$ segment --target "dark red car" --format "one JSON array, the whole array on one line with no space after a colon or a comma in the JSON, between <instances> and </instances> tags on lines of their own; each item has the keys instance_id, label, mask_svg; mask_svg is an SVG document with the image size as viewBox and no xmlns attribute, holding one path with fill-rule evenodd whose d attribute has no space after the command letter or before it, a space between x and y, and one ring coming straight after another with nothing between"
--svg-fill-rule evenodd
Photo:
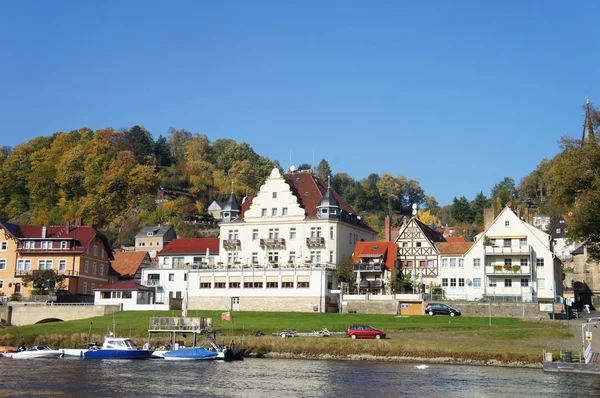
<instances>
[{"instance_id":1,"label":"dark red car","mask_svg":"<svg viewBox=\"0 0 600 398\"><path fill-rule=\"evenodd\" d=\"M347 332L347 336L353 339L360 338L366 338L377 339L386 338L386 334L384 331L376 329L368 325L364 324L354 324L349 326Z\"/></svg>"}]
</instances>

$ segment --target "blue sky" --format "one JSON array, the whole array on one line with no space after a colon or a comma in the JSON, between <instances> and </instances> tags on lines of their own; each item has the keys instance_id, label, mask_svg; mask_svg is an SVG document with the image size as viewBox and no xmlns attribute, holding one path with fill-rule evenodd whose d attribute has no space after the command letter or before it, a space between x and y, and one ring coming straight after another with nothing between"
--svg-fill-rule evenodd
<instances>
[{"instance_id":1,"label":"blue sky","mask_svg":"<svg viewBox=\"0 0 600 398\"><path fill-rule=\"evenodd\" d=\"M327 159L335 173L344 171L356 179L385 172L418 180L427 194L435 196L441 205L451 204L454 196L472 199L480 191L489 196L491 187L508 175L517 182L536 168L542 158L556 155L560 136L581 137L586 96L599 105L600 2L482 1L393 1L269 2L131 1L39 1L3 2L0 20L0 145L15 146L32 138L87 126L91 128L145 126L157 138L171 126L207 135L211 141L224 137L247 142L261 155L279 160L283 167L297 164Z\"/></svg>"}]
</instances>

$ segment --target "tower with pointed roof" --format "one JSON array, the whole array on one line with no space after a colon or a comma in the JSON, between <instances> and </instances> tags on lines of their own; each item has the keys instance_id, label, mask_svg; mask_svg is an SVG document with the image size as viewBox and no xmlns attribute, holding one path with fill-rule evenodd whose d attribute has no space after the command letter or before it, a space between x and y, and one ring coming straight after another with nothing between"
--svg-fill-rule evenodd
<instances>
[{"instance_id":1,"label":"tower with pointed roof","mask_svg":"<svg viewBox=\"0 0 600 398\"><path fill-rule=\"evenodd\" d=\"M592 122L591 115L589 97L586 101L586 113L584 123L582 141L582 147L590 142L594 141L595 139Z\"/></svg>"},{"instance_id":2,"label":"tower with pointed roof","mask_svg":"<svg viewBox=\"0 0 600 398\"><path fill-rule=\"evenodd\" d=\"M234 191L234 184L232 181L232 190L230 196L223 206L221 210L221 222L229 223L235 220L240 214L240 207L237 201Z\"/></svg>"},{"instance_id":3,"label":"tower with pointed roof","mask_svg":"<svg viewBox=\"0 0 600 398\"><path fill-rule=\"evenodd\" d=\"M341 207L339 201L335 197L331 189L330 182L330 178L328 178L328 185L326 190L316 208L317 210L317 217L323 219L339 219L341 212Z\"/></svg>"}]
</instances>

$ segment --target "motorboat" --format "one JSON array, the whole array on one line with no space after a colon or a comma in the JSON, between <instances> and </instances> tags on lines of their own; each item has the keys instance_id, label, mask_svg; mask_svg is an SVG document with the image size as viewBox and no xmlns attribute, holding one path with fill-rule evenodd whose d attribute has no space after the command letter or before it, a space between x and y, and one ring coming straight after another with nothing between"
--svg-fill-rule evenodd
<instances>
[{"instance_id":1,"label":"motorboat","mask_svg":"<svg viewBox=\"0 0 600 398\"><path fill-rule=\"evenodd\" d=\"M85 353L91 349L97 348L96 343L88 343L88 348L60 348L59 350L63 352L63 358L83 358Z\"/></svg>"},{"instance_id":2,"label":"motorboat","mask_svg":"<svg viewBox=\"0 0 600 398\"><path fill-rule=\"evenodd\" d=\"M84 359L144 359L149 358L152 354L152 350L146 349L138 349L132 339L107 336L104 341L101 347L91 347L90 349L83 353Z\"/></svg>"},{"instance_id":3,"label":"motorboat","mask_svg":"<svg viewBox=\"0 0 600 398\"><path fill-rule=\"evenodd\" d=\"M12 358L15 359L45 358L57 358L62 357L63 354L62 351L52 349L46 346L35 346L26 350L15 353L13 353Z\"/></svg>"},{"instance_id":4,"label":"motorboat","mask_svg":"<svg viewBox=\"0 0 600 398\"><path fill-rule=\"evenodd\" d=\"M193 347L191 348L182 348L172 351L168 351L164 353L164 360L198 360L217 359L218 353L214 351L211 351L201 347Z\"/></svg>"}]
</instances>

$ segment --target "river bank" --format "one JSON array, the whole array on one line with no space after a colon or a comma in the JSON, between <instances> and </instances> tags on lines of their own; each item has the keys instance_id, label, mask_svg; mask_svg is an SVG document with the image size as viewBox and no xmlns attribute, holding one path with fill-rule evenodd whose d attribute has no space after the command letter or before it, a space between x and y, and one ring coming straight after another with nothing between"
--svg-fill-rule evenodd
<instances>
[{"instance_id":1,"label":"river bank","mask_svg":"<svg viewBox=\"0 0 600 398\"><path fill-rule=\"evenodd\" d=\"M502 367L521 368L542 369L541 355L539 363L529 363L517 361L499 361L494 359L484 360L479 360L462 358L444 357L422 358L424 357L390 356L376 356L368 354L355 354L342 356L340 355L321 354L316 356L312 355L287 353L274 352L264 355L264 358L277 359L295 359L318 360L341 360L364 361L391 362L429 364L469 365L472 366L491 366Z\"/></svg>"}]
</instances>

